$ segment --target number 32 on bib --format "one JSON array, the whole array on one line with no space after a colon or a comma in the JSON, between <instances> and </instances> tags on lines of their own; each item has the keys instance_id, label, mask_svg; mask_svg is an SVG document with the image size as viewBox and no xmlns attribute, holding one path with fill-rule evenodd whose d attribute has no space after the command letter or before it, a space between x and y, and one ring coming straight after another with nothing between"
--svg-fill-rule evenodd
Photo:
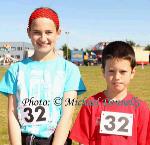
<instances>
[{"instance_id":1,"label":"number 32 on bib","mask_svg":"<svg viewBox=\"0 0 150 145\"><path fill-rule=\"evenodd\" d=\"M28 125L35 125L48 124L49 119L50 121L49 116L49 110L48 106L31 106L33 107L29 106L23 106L21 109L21 117L22 115L21 123L23 126Z\"/></svg>"},{"instance_id":2,"label":"number 32 on bib","mask_svg":"<svg viewBox=\"0 0 150 145\"><path fill-rule=\"evenodd\" d=\"M106 111L102 111L101 116L100 127L100 131L99 131L100 133L109 134L119 135L128 136L132 136L132 132L133 120L133 114L126 113L112 112Z\"/></svg>"}]
</instances>

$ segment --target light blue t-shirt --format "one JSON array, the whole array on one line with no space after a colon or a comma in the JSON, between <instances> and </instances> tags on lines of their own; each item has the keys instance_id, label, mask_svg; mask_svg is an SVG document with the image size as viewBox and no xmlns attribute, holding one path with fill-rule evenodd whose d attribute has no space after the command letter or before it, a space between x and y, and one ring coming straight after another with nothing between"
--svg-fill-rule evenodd
<instances>
[{"instance_id":1,"label":"light blue t-shirt","mask_svg":"<svg viewBox=\"0 0 150 145\"><path fill-rule=\"evenodd\" d=\"M17 112L18 118L22 132L27 133L33 134L39 137L49 137L55 130L62 115L62 109L61 100L62 102L64 92L76 90L79 94L83 93L86 89L82 80L79 70L77 66L61 57L58 56L56 59L42 62L38 61L34 61L30 58L25 59L10 66L0 83L0 92L7 96L8 94L12 94L16 96L17 106Z\"/></svg>"}]
</instances>

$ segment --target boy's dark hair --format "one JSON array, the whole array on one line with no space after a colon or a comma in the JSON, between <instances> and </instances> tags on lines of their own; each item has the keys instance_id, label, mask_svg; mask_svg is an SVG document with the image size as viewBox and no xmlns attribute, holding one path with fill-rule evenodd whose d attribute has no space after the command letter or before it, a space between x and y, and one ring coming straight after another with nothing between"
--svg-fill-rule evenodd
<instances>
[{"instance_id":1,"label":"boy's dark hair","mask_svg":"<svg viewBox=\"0 0 150 145\"><path fill-rule=\"evenodd\" d=\"M113 41L115 42L111 42L103 49L102 56L102 68L104 69L106 64L106 60L114 58L118 58L125 59L130 61L131 66L132 70L136 65L135 53L133 49L128 43L121 41Z\"/></svg>"}]
</instances>

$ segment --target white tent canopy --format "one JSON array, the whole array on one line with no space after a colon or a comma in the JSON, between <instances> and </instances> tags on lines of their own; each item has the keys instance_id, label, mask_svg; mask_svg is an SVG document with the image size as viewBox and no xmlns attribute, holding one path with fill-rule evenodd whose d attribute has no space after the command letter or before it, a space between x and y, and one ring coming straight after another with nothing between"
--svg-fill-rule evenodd
<instances>
[{"instance_id":1,"label":"white tent canopy","mask_svg":"<svg viewBox=\"0 0 150 145\"><path fill-rule=\"evenodd\" d=\"M19 60L12 57L8 54L5 54L4 56L0 58L0 60L1 64L6 65L17 62Z\"/></svg>"}]
</instances>

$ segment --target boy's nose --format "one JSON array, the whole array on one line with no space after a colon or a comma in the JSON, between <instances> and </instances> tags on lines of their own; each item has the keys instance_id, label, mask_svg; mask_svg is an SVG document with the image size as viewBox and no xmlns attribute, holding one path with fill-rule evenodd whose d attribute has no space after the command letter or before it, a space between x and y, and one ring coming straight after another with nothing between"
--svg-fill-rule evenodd
<instances>
[{"instance_id":1,"label":"boy's nose","mask_svg":"<svg viewBox=\"0 0 150 145\"><path fill-rule=\"evenodd\" d=\"M116 80L120 79L120 73L118 72L116 72L114 76Z\"/></svg>"}]
</instances>

